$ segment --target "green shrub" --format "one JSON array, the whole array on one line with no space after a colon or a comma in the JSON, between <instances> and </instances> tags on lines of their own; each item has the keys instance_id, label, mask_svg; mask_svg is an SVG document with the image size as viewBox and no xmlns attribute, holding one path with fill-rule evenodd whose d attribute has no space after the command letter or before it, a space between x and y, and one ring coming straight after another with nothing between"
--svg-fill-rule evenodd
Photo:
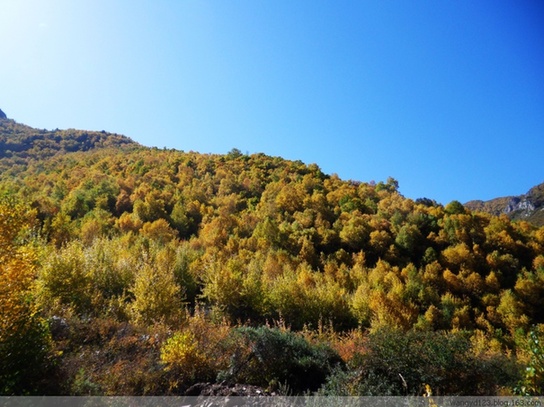
<instances>
[{"instance_id":1,"label":"green shrub","mask_svg":"<svg viewBox=\"0 0 544 407\"><path fill-rule=\"evenodd\" d=\"M229 369L221 373L220 378L240 383L244 383L273 388L277 385L282 385L288 388L295 394L300 394L306 391L315 391L322 385L335 366L342 363L339 355L326 345L313 345L306 341L303 337L292 332L263 326L258 328L248 327L241 327L233 330L233 334L237 336L240 346L233 356Z\"/></svg>"},{"instance_id":2,"label":"green shrub","mask_svg":"<svg viewBox=\"0 0 544 407\"><path fill-rule=\"evenodd\" d=\"M39 317L29 315L26 320L14 321L14 325L19 325L15 333L0 331L0 396L17 395L28 395L39 394L47 389L51 383L47 383L47 376L51 374L54 367L51 362L49 333L46 325Z\"/></svg>"},{"instance_id":3,"label":"green shrub","mask_svg":"<svg viewBox=\"0 0 544 407\"><path fill-rule=\"evenodd\" d=\"M369 335L368 350L352 359L348 370L336 370L319 392L326 395L347 396L364 396L387 395L396 396L409 395L420 396L431 391L435 395L492 395L497 393L499 387L512 385L516 377L516 369L513 363L505 357L477 356L473 350L469 336L462 332L450 333L426 331L414 331L404 332L387 328L383 328Z\"/></svg>"},{"instance_id":4,"label":"green shrub","mask_svg":"<svg viewBox=\"0 0 544 407\"><path fill-rule=\"evenodd\" d=\"M525 345L525 351L528 353L529 359L522 378L514 390L516 394L527 396L532 395L540 395L544 394L544 348L542 344L542 330L534 329L527 334L527 342Z\"/></svg>"}]
</instances>

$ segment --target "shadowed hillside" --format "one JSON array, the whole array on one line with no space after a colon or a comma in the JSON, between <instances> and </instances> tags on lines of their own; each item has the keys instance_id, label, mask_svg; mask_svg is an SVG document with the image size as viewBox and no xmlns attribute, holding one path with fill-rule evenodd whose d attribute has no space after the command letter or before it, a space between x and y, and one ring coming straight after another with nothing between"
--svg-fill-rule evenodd
<instances>
[{"instance_id":1,"label":"shadowed hillside","mask_svg":"<svg viewBox=\"0 0 544 407\"><path fill-rule=\"evenodd\" d=\"M63 130L40 130L16 122L7 118L5 114L0 111L0 156L5 167L11 164L20 164L27 160L43 160L58 154L102 148L112 147L117 148L127 148L139 145L127 137L105 132L82 131L73 129Z\"/></svg>"}]
</instances>

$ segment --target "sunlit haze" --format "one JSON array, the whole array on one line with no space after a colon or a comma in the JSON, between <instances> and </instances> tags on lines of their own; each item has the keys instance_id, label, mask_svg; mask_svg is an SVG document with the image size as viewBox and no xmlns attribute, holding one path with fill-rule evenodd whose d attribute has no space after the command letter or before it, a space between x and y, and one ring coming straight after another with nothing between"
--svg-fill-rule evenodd
<instances>
[{"instance_id":1,"label":"sunlit haze","mask_svg":"<svg viewBox=\"0 0 544 407\"><path fill-rule=\"evenodd\" d=\"M544 180L544 4L539 1L275 1L249 1L1 0L0 5L0 108L13 120L39 128L73 128L121 133L144 145L210 153L227 153L231 148L318 164L325 173L360 181L384 181L390 176L398 180L402 194L410 198L428 197L443 203L521 194Z\"/></svg>"}]
</instances>

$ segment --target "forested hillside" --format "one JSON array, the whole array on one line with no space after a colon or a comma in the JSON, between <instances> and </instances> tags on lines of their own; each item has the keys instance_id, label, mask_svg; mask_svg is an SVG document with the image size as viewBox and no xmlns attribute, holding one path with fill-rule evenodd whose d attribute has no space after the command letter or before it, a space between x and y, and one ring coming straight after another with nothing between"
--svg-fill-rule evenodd
<instances>
[{"instance_id":1,"label":"forested hillside","mask_svg":"<svg viewBox=\"0 0 544 407\"><path fill-rule=\"evenodd\" d=\"M403 197L394 178L377 184L345 180L323 173L317 165L258 154L246 155L235 149L222 156L143 147L118 134L71 131L40 131L0 118L0 256L1 260L0 305L2 326L0 330L0 392L4 394L187 394L200 382L246 383L271 392L347 395L408 394L537 394L543 390L542 338L544 313L544 230L529 223L469 210L455 200L444 207L429 199L411 200Z\"/></svg>"},{"instance_id":2,"label":"forested hillside","mask_svg":"<svg viewBox=\"0 0 544 407\"><path fill-rule=\"evenodd\" d=\"M24 164L32 160L43 160L58 154L80 151L86 151L97 148L111 147L124 148L137 146L138 144L126 137L105 132L84 131L71 129L67 130L55 130L51 131L35 129L7 118L0 114L0 157L2 161L2 167L0 168L3 172L13 166L19 164Z\"/></svg>"}]
</instances>

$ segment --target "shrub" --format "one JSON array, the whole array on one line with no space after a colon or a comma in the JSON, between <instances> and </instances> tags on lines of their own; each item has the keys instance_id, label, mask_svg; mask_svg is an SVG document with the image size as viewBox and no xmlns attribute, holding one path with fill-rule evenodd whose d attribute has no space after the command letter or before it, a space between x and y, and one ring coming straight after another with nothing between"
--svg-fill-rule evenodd
<instances>
[{"instance_id":1,"label":"shrub","mask_svg":"<svg viewBox=\"0 0 544 407\"><path fill-rule=\"evenodd\" d=\"M137 396L168 395L168 377L161 365L159 357L160 347L170 328L161 324L143 328L109 318L81 318L71 315L64 320L64 335L56 338L56 350L63 355L59 363L60 377L59 384L63 385L60 394L75 396L103 395L110 396Z\"/></svg>"},{"instance_id":2,"label":"shrub","mask_svg":"<svg viewBox=\"0 0 544 407\"><path fill-rule=\"evenodd\" d=\"M534 329L529 332L524 347L529 359L522 379L514 390L516 394L527 396L532 395L540 395L544 394L544 348L542 344L542 326L541 329Z\"/></svg>"},{"instance_id":3,"label":"shrub","mask_svg":"<svg viewBox=\"0 0 544 407\"><path fill-rule=\"evenodd\" d=\"M362 396L389 395L393 396L412 395L423 395L429 387L435 395L491 395L496 393L499 386L509 386L515 378L515 369L506 357L491 357L475 356L470 339L464 332L450 333L426 331L410 331L406 333L388 328L381 328L368 336L368 351L352 359L348 370L337 370L330 376L320 392L325 395L348 396Z\"/></svg>"},{"instance_id":4,"label":"shrub","mask_svg":"<svg viewBox=\"0 0 544 407\"><path fill-rule=\"evenodd\" d=\"M161 361L167 365L167 370L172 367L189 368L187 369L179 369L182 373L193 380L199 365L202 365L204 361L204 354L198 350L198 343L193 333L189 331L181 331L183 332L178 332L168 339L161 349Z\"/></svg>"},{"instance_id":5,"label":"shrub","mask_svg":"<svg viewBox=\"0 0 544 407\"><path fill-rule=\"evenodd\" d=\"M214 381L220 371L228 367L230 357L234 350L233 337L229 335L231 328L225 321L214 323L207 319L202 311L198 307L194 315L187 318L180 330L172 335L161 347L160 356L161 361L165 366L171 380L169 389L174 391L183 384L189 384L199 381Z\"/></svg>"},{"instance_id":6,"label":"shrub","mask_svg":"<svg viewBox=\"0 0 544 407\"><path fill-rule=\"evenodd\" d=\"M108 313L112 305L123 303L125 296L125 292L130 286L134 279L134 270L138 268L138 259L127 250L125 244L119 239L97 238L86 248L81 241L76 240L69 243L60 249L49 248L43 251L41 258L41 266L38 273L37 290L41 307L45 309L50 313L63 313L62 309L71 308L79 315L94 316Z\"/></svg>"},{"instance_id":7,"label":"shrub","mask_svg":"<svg viewBox=\"0 0 544 407\"><path fill-rule=\"evenodd\" d=\"M301 336L289 331L262 326L257 328L249 327L236 328L233 332L240 345L233 357L228 371L222 372L221 377L233 381L266 387L280 384L286 386L295 394L300 394L306 391L315 391L324 383L334 366L342 363L340 357L328 346L321 344L312 345Z\"/></svg>"},{"instance_id":8,"label":"shrub","mask_svg":"<svg viewBox=\"0 0 544 407\"><path fill-rule=\"evenodd\" d=\"M85 265L85 258L83 245L79 241L75 241L68 244L60 250L47 252L41 267L38 278L38 289L40 304L44 309L51 308L55 302L65 306L71 306L78 314L89 314L92 310L93 295L92 282Z\"/></svg>"}]
</instances>

